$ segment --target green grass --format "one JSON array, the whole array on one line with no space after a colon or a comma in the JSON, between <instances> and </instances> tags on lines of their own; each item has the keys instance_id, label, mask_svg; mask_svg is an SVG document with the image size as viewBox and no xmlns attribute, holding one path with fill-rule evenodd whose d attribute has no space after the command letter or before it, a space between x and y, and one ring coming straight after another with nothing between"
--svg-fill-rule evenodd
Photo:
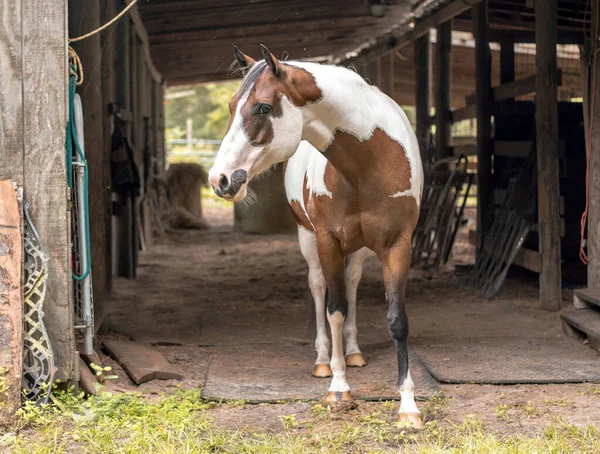
<instances>
[{"instance_id":1,"label":"green grass","mask_svg":"<svg viewBox=\"0 0 600 454\"><path fill-rule=\"evenodd\" d=\"M126 453L257 453L432 453L516 454L529 453L588 453L600 451L600 434L595 427L579 428L557 419L533 435L500 435L486 429L482 421L472 416L462 421L444 420L445 406L443 399L436 399L426 407L428 414L424 429L418 432L396 427L393 412L397 404L383 402L369 406L330 406L323 403L312 404L303 417L297 413L290 414L288 405L280 405L280 429L267 431L252 428L252 420L248 421L248 429L232 430L217 426L210 411L219 405L232 407L231 403L208 402L200 397L200 390L178 390L171 395L151 400L136 394L106 395L85 399L65 393L58 393L54 405L45 407L25 406L12 425L0 432L0 450L16 454L77 453L103 454ZM245 411L241 403L235 403L233 411Z\"/></svg>"}]
</instances>

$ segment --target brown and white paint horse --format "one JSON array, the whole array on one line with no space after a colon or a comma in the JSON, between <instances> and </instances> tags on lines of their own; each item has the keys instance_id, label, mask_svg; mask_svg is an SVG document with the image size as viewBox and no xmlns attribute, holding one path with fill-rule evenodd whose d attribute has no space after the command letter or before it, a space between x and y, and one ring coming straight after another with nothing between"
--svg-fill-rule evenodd
<instances>
[{"instance_id":1,"label":"brown and white paint horse","mask_svg":"<svg viewBox=\"0 0 600 454\"><path fill-rule=\"evenodd\" d=\"M228 200L239 201L245 197L249 180L276 163L288 161L286 171L286 192L298 222L301 248L310 268L309 281L317 307L317 316L325 312L332 332L332 352L330 365L333 375L327 400L351 400L350 388L346 380L343 336L347 336L346 351L348 359L363 359L356 343L354 307L349 308L348 301L356 290L348 278L346 262L362 262L366 249L373 251L382 264L388 309L387 323L397 351L398 371L398 386L401 397L399 419L421 428L421 416L414 399L414 386L410 374L407 348L408 322L405 310L405 290L411 255L411 237L418 220L423 180L423 173L416 137L405 114L397 104L354 72L337 66L292 61L280 62L263 46L264 60L257 62L235 49L234 53L240 65L248 68L240 89L230 102L231 120L209 177L216 194ZM328 344L323 322L317 337L318 365L328 362Z\"/></svg>"}]
</instances>

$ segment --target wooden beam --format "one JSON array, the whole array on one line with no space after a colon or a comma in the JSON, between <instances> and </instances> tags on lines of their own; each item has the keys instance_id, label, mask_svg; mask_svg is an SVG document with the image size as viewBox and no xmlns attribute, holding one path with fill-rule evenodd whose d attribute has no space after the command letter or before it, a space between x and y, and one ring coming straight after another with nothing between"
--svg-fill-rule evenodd
<instances>
[{"instance_id":1,"label":"wooden beam","mask_svg":"<svg viewBox=\"0 0 600 454\"><path fill-rule=\"evenodd\" d=\"M514 47L515 45L514 38L509 34L500 41L500 83L505 84L515 80L515 51Z\"/></svg>"},{"instance_id":2,"label":"wooden beam","mask_svg":"<svg viewBox=\"0 0 600 454\"><path fill-rule=\"evenodd\" d=\"M497 86L492 89L492 99L497 102L513 99L516 97L535 93L537 86L536 75L532 75L527 77L509 82L502 85ZM562 70L557 68L555 80L558 87L562 85ZM475 94L466 95L466 100L467 104L475 103Z\"/></svg>"},{"instance_id":3,"label":"wooden beam","mask_svg":"<svg viewBox=\"0 0 600 454\"><path fill-rule=\"evenodd\" d=\"M113 206L117 209L113 214L113 223L112 227L113 235L112 240L113 274L122 277L133 277L135 273L132 251L132 244L133 240L131 227L132 213L130 199L124 194L112 193ZM131 40L130 21L126 19L118 22L117 27L117 41L120 45L116 48L117 60L116 75L117 103L120 108L131 111L132 106L131 95ZM128 121L124 126L126 136L131 140L132 126L133 121Z\"/></svg>"},{"instance_id":4,"label":"wooden beam","mask_svg":"<svg viewBox=\"0 0 600 454\"><path fill-rule=\"evenodd\" d=\"M46 325L53 348L58 369L56 377L64 382L72 377L75 343L73 318L70 214L67 210L67 191L65 149L68 95L67 90L68 71L67 64L67 0L22 0L23 59L24 105L23 111L24 139L24 198L31 206L31 216L42 242L42 246L49 256L47 290L44 308Z\"/></svg>"},{"instance_id":5,"label":"wooden beam","mask_svg":"<svg viewBox=\"0 0 600 454\"><path fill-rule=\"evenodd\" d=\"M453 123L469 119L476 118L477 114L477 105L474 103L471 104L464 107L453 110L451 118Z\"/></svg>"},{"instance_id":6,"label":"wooden beam","mask_svg":"<svg viewBox=\"0 0 600 454\"><path fill-rule=\"evenodd\" d=\"M15 188L22 191L24 181L23 170L24 137L23 120L22 25L22 0L0 0L0 8L4 16L4 25L0 34L0 75L0 144L0 181L0 211L0 261L3 270L0 274L0 350L0 366L4 366L8 369L3 375L7 386L6 395L0 397L0 421L6 421L8 416L18 409L21 401L23 344L22 336L23 318L22 253L23 247L21 235L20 207L17 203Z\"/></svg>"},{"instance_id":7,"label":"wooden beam","mask_svg":"<svg viewBox=\"0 0 600 454\"><path fill-rule=\"evenodd\" d=\"M450 124L451 71L451 51L452 43L451 39L452 25L449 21L438 26L437 30L435 86L436 132L435 138L436 146L436 159L441 159L450 155L449 144L451 131Z\"/></svg>"},{"instance_id":8,"label":"wooden beam","mask_svg":"<svg viewBox=\"0 0 600 454\"><path fill-rule=\"evenodd\" d=\"M547 0L536 4L536 30L536 103L537 161L538 179L538 207L539 247L542 258L542 264L540 276L540 303L543 309L558 310L561 304L561 266L560 243L560 220L559 211L560 185L558 165L559 160L558 149L558 137L557 72L557 0Z\"/></svg>"},{"instance_id":9,"label":"wooden beam","mask_svg":"<svg viewBox=\"0 0 600 454\"><path fill-rule=\"evenodd\" d=\"M154 65L150 52L148 35L143 22L139 13L138 6L134 5L129 11L129 16L138 36L142 43L144 57L152 78L159 83L162 81L162 76ZM124 0L128 6L133 0Z\"/></svg>"},{"instance_id":10,"label":"wooden beam","mask_svg":"<svg viewBox=\"0 0 600 454\"><path fill-rule=\"evenodd\" d=\"M106 187L107 178L105 174L107 166L103 126L104 117L103 113L102 86L101 71L85 71L88 68L94 68L98 63L98 58L102 53L100 33L83 40L71 44L80 57L85 72L84 83L77 88L82 100L85 154L88 166L89 216L92 274L97 275L97 279L93 279L93 296L95 305L101 306L105 297L105 277L107 268L106 257L106 245L109 240L106 236L106 224L110 218L105 220L106 212L106 206L110 200ZM100 3L96 0L69 0L69 36L76 37L96 29L100 26Z\"/></svg>"},{"instance_id":11,"label":"wooden beam","mask_svg":"<svg viewBox=\"0 0 600 454\"><path fill-rule=\"evenodd\" d=\"M517 253L513 262L513 264L537 273L541 273L542 269L542 255L537 251L521 247Z\"/></svg>"},{"instance_id":12,"label":"wooden beam","mask_svg":"<svg viewBox=\"0 0 600 454\"><path fill-rule=\"evenodd\" d=\"M473 7L472 13L473 21L473 32L475 43L476 108L477 116L477 171L478 175L477 200L477 230L479 234L479 240L478 251L482 246L489 224L487 216L491 198L491 171L492 167L491 156L491 112L490 104L492 92L491 87L491 60L488 31L488 4L487 0Z\"/></svg>"},{"instance_id":13,"label":"wooden beam","mask_svg":"<svg viewBox=\"0 0 600 454\"><path fill-rule=\"evenodd\" d=\"M422 160L424 164L429 163L431 159L429 147L429 138L431 126L430 118L431 106L430 96L431 92L431 74L432 62L430 33L428 33L414 41L415 87L416 127L416 132Z\"/></svg>"},{"instance_id":14,"label":"wooden beam","mask_svg":"<svg viewBox=\"0 0 600 454\"><path fill-rule=\"evenodd\" d=\"M389 96L390 98L394 99L394 88L395 78L394 63L395 56L394 52L390 52L379 59L379 80L380 78L379 86L382 92Z\"/></svg>"},{"instance_id":15,"label":"wooden beam","mask_svg":"<svg viewBox=\"0 0 600 454\"><path fill-rule=\"evenodd\" d=\"M378 57L390 51L410 44L416 39L421 37L428 33L430 29L435 28L449 21L468 10L475 5L479 4L483 0L473 0L467 3L463 0L455 0L447 5L437 10L429 16L420 18L420 23L415 26L414 29L405 29L379 37L374 44L362 50L355 56L349 58L343 57L336 60L336 64L346 64L366 58L373 58Z\"/></svg>"},{"instance_id":16,"label":"wooden beam","mask_svg":"<svg viewBox=\"0 0 600 454\"><path fill-rule=\"evenodd\" d=\"M592 39L586 47L588 51L587 55L591 56L592 65L589 77L591 91L586 98L589 115L588 125L592 128L591 135L590 153L588 165L589 179L589 206L587 232L588 269L588 288L600 288L600 98L600 57L598 56L599 46L597 39ZM599 32L600 10L598 2L594 1L592 5L592 24L591 37L597 37ZM595 78L595 86L591 85ZM595 93L595 101L591 99Z\"/></svg>"},{"instance_id":17,"label":"wooden beam","mask_svg":"<svg viewBox=\"0 0 600 454\"><path fill-rule=\"evenodd\" d=\"M102 84L102 107L104 163L104 186L102 191L105 202L104 210L105 222L104 228L106 241L104 254L106 267L104 276L100 276L98 272L94 272L94 282L103 280L106 295L110 293L112 285L112 204L111 181L111 143L113 128L113 118L108 106L116 102L117 60L117 34L115 29L109 28L101 33L100 38L103 51L101 62ZM100 23L106 23L117 14L117 0L107 0L101 3ZM94 309L95 330L98 331L104 314L104 305L95 302ZM118 23L115 27L119 27Z\"/></svg>"},{"instance_id":18,"label":"wooden beam","mask_svg":"<svg viewBox=\"0 0 600 454\"><path fill-rule=\"evenodd\" d=\"M379 67L378 60L377 59L370 61L366 66L366 79L371 83L369 84L373 85L377 86L379 82Z\"/></svg>"},{"instance_id":19,"label":"wooden beam","mask_svg":"<svg viewBox=\"0 0 600 454\"><path fill-rule=\"evenodd\" d=\"M23 333L22 258L21 213L13 180L9 179L0 180L0 261L1 265L0 280L0 329L2 333L0 340L0 378L6 388L0 395L0 421L4 422L20 407L22 383ZM5 45L0 42L0 48Z\"/></svg>"}]
</instances>

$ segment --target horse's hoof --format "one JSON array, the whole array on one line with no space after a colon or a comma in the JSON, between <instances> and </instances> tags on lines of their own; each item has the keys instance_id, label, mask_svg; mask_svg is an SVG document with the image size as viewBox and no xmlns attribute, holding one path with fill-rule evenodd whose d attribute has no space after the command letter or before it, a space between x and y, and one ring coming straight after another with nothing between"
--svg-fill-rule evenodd
<instances>
[{"instance_id":1,"label":"horse's hoof","mask_svg":"<svg viewBox=\"0 0 600 454\"><path fill-rule=\"evenodd\" d=\"M329 391L329 392L325 400L328 402L330 402L351 401L352 399L351 392L349 391L341 392Z\"/></svg>"},{"instance_id":2,"label":"horse's hoof","mask_svg":"<svg viewBox=\"0 0 600 454\"><path fill-rule=\"evenodd\" d=\"M321 378L332 377L333 375L332 371L329 364L327 363L323 363L321 364L316 364L313 369L312 376L314 377Z\"/></svg>"},{"instance_id":3,"label":"horse's hoof","mask_svg":"<svg viewBox=\"0 0 600 454\"><path fill-rule=\"evenodd\" d=\"M398 413L398 425L401 427L412 427L415 429L423 429L423 424L420 413Z\"/></svg>"},{"instance_id":4,"label":"horse's hoof","mask_svg":"<svg viewBox=\"0 0 600 454\"><path fill-rule=\"evenodd\" d=\"M346 356L346 366L351 367L363 367L367 365L367 363L361 353L356 353Z\"/></svg>"}]
</instances>

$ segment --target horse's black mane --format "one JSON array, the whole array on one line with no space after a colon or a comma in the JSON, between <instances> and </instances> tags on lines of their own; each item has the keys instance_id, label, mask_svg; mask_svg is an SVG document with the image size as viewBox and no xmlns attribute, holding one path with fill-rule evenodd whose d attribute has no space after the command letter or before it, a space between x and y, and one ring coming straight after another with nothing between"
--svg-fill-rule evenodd
<instances>
[{"instance_id":1,"label":"horse's black mane","mask_svg":"<svg viewBox=\"0 0 600 454\"><path fill-rule=\"evenodd\" d=\"M259 78L266 68L267 66L266 62L263 60L258 62L253 66L250 69L244 78L240 89L240 93L245 93L253 88L257 82Z\"/></svg>"}]
</instances>

